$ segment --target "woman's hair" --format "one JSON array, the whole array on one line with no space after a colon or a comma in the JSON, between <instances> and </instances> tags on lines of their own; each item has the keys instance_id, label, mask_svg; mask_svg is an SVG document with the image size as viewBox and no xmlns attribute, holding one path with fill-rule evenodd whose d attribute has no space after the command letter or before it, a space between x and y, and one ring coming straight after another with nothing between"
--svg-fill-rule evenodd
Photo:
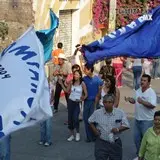
<instances>
[{"instance_id":1,"label":"woman's hair","mask_svg":"<svg viewBox=\"0 0 160 160\"><path fill-rule=\"evenodd\" d=\"M82 78L82 74L81 70L77 70L73 72L73 76L77 71L79 73L80 77L80 85L82 83L83 79ZM73 86L75 82L74 76L73 77Z\"/></svg>"},{"instance_id":2,"label":"woman's hair","mask_svg":"<svg viewBox=\"0 0 160 160\"><path fill-rule=\"evenodd\" d=\"M74 69L81 70L79 65L78 64L74 64L72 67L72 72Z\"/></svg>"},{"instance_id":3,"label":"woman's hair","mask_svg":"<svg viewBox=\"0 0 160 160\"><path fill-rule=\"evenodd\" d=\"M154 118L158 116L160 116L160 110L158 111L156 111L154 115Z\"/></svg>"},{"instance_id":4,"label":"woman's hair","mask_svg":"<svg viewBox=\"0 0 160 160\"><path fill-rule=\"evenodd\" d=\"M114 77L114 76L107 75L104 80L105 81L108 79L109 80L111 84L109 88L108 94L114 94L115 96L116 92L116 81Z\"/></svg>"}]
</instances>

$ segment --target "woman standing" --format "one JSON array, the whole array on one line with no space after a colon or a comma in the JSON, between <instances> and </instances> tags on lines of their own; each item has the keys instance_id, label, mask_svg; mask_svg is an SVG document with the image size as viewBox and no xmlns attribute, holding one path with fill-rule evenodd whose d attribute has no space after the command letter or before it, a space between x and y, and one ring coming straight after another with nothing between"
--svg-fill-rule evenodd
<instances>
[{"instance_id":1,"label":"woman standing","mask_svg":"<svg viewBox=\"0 0 160 160\"><path fill-rule=\"evenodd\" d=\"M103 97L107 94L113 94L115 96L115 100L114 107L115 107L117 108L119 104L120 98L120 92L118 88L116 86L115 78L112 76L108 76L110 75L106 76L104 80L104 84L101 91L99 92L96 98L96 103L97 105L99 101L99 108L103 107Z\"/></svg>"},{"instance_id":2,"label":"woman standing","mask_svg":"<svg viewBox=\"0 0 160 160\"><path fill-rule=\"evenodd\" d=\"M160 111L156 111L158 112L155 112L154 119L154 126L148 129L144 135L144 137L143 137L139 153L139 160L156 160L160 159Z\"/></svg>"},{"instance_id":3,"label":"woman standing","mask_svg":"<svg viewBox=\"0 0 160 160\"><path fill-rule=\"evenodd\" d=\"M135 59L131 60L131 61L133 64L132 68L133 72L134 79L133 80L133 85L135 90L137 90L140 86L140 80L142 72L142 67L143 59L137 59L139 58Z\"/></svg>"},{"instance_id":4,"label":"woman standing","mask_svg":"<svg viewBox=\"0 0 160 160\"><path fill-rule=\"evenodd\" d=\"M84 82L82 82L82 72L79 70L77 70L73 72L73 81L69 84L67 88L63 85L62 81L59 82L64 90L64 91L68 93L70 92L70 94L68 102L68 127L70 131L71 134L70 137L66 140L71 141L75 139L77 141L81 140L80 139L79 126L79 121L80 105L81 101L83 101L87 96L87 91L86 86ZM76 129L76 136L75 138L74 135L74 129ZM83 94L84 92L84 96Z\"/></svg>"},{"instance_id":5,"label":"woman standing","mask_svg":"<svg viewBox=\"0 0 160 160\"><path fill-rule=\"evenodd\" d=\"M116 57L118 58L114 58L112 62L113 66L115 69L116 83L117 81L116 85L118 88L122 87L122 76L123 68L124 58L122 57Z\"/></svg>"}]
</instances>

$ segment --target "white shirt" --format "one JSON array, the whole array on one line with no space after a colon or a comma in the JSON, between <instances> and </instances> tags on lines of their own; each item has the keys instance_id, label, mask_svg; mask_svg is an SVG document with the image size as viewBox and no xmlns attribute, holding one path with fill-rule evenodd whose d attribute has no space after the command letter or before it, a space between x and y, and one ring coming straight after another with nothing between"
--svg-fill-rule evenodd
<instances>
[{"instance_id":1,"label":"white shirt","mask_svg":"<svg viewBox=\"0 0 160 160\"><path fill-rule=\"evenodd\" d=\"M83 89L82 88L82 84L81 84L77 86L72 85L71 90L71 92L69 98L70 99L73 101L81 100L79 99L81 98Z\"/></svg>"},{"instance_id":2,"label":"white shirt","mask_svg":"<svg viewBox=\"0 0 160 160\"><path fill-rule=\"evenodd\" d=\"M143 93L140 87L136 92L135 101L136 101L135 106L135 116L136 120L145 120L149 121L154 119L154 116L155 110L153 109L146 108L144 105L140 104L137 102L137 98L139 97L146 101L150 103L154 106L158 105L157 104L157 97L155 91L151 88L149 88L144 92Z\"/></svg>"}]
</instances>

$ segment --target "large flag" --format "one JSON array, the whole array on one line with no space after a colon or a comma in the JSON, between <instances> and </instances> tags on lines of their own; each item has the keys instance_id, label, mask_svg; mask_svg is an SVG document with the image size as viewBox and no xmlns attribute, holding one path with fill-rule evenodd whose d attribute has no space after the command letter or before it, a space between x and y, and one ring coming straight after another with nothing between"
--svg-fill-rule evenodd
<instances>
[{"instance_id":1,"label":"large flag","mask_svg":"<svg viewBox=\"0 0 160 160\"><path fill-rule=\"evenodd\" d=\"M42 30L36 32L37 35L43 45L44 49L44 54L45 62L49 61L51 59L51 55L53 46L53 37L55 33L56 29L57 27L58 29L59 24L59 20L58 18L52 10L50 8L50 17L51 21L50 25L50 29Z\"/></svg>"},{"instance_id":2,"label":"large flag","mask_svg":"<svg viewBox=\"0 0 160 160\"><path fill-rule=\"evenodd\" d=\"M52 116L52 111L50 106L49 95L49 91L47 79L45 75L44 66L44 54L43 47L36 35L33 27L30 27L26 33L21 36L17 41L13 43L7 48L2 52L0 60L0 97L1 95L0 102L0 138L13 132L17 130L25 127L30 126L42 120L44 120Z\"/></svg>"},{"instance_id":3,"label":"large flag","mask_svg":"<svg viewBox=\"0 0 160 160\"><path fill-rule=\"evenodd\" d=\"M89 64L93 64L106 58L120 56L127 56L141 58L151 57L154 58L160 57L160 6L159 6L147 14L140 17L126 26L119 29L105 36L99 40L95 41L91 44L82 46L82 52L84 53L84 57Z\"/></svg>"}]
</instances>

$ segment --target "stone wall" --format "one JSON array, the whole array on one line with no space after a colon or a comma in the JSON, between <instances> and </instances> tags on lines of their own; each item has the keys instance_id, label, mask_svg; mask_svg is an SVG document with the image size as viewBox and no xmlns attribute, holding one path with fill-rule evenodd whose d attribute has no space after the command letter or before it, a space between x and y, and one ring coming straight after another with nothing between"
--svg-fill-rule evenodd
<instances>
[{"instance_id":1,"label":"stone wall","mask_svg":"<svg viewBox=\"0 0 160 160\"><path fill-rule=\"evenodd\" d=\"M1 12L0 17L0 21L3 21L8 24L9 29L8 34L8 35L4 41L0 40L0 49L3 48L4 48L13 41L17 39L22 33L24 33L29 26L34 23L34 14L32 4L32 0L0 0L0 10Z\"/></svg>"}]
</instances>

